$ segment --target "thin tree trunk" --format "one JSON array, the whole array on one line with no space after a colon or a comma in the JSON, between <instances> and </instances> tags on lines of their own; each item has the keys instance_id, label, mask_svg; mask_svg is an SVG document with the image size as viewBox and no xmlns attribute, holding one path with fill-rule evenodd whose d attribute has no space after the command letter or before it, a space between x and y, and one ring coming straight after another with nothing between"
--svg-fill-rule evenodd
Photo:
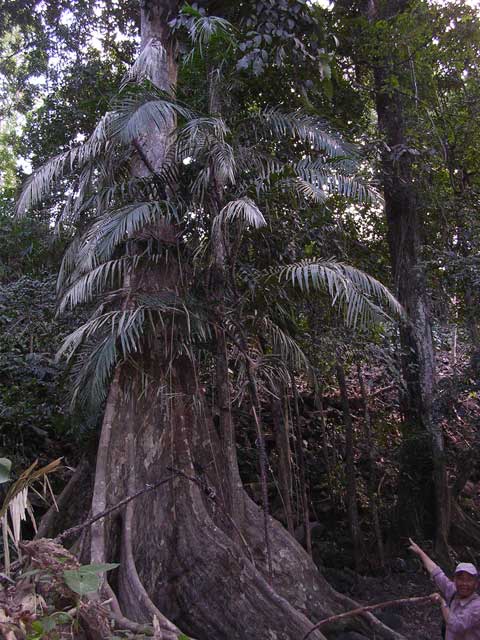
<instances>
[{"instance_id":1,"label":"thin tree trunk","mask_svg":"<svg viewBox=\"0 0 480 640\"><path fill-rule=\"evenodd\" d=\"M306 465L305 460L302 427L300 420L299 401L298 392L293 374L291 376L291 382L293 394L294 406L294 426L295 436L297 440L297 446L298 462L302 509L303 519L303 524L305 532L306 549L308 554L312 557L312 545L309 507L307 481L306 480Z\"/></svg>"},{"instance_id":2,"label":"thin tree trunk","mask_svg":"<svg viewBox=\"0 0 480 640\"><path fill-rule=\"evenodd\" d=\"M374 445L371 432L371 420L368 402L368 397L362 372L361 364L357 364L357 371L361 392L364 415L364 422L365 444L368 454L368 471L369 475L368 482L368 490L371 514L377 545L378 557L381 569L385 569L385 556L382 535L378 513L376 489L376 482L377 478L375 460Z\"/></svg>"},{"instance_id":3,"label":"thin tree trunk","mask_svg":"<svg viewBox=\"0 0 480 640\"><path fill-rule=\"evenodd\" d=\"M332 481L332 466L328 450L329 446L326 421L323 399L323 391L318 391L315 396L315 405L319 414L321 430L322 450L325 466L327 477L327 484L331 506L335 516L336 510L336 503Z\"/></svg>"},{"instance_id":4,"label":"thin tree trunk","mask_svg":"<svg viewBox=\"0 0 480 640\"><path fill-rule=\"evenodd\" d=\"M227 506L230 516L237 526L242 522L244 516L242 495L243 489L238 468L235 427L231 409L230 378L229 374L227 345L224 326L225 318L225 301L227 290L227 267L228 239L223 225L212 223L212 240L213 262L211 273L210 287L212 298L211 302L216 311L217 319L217 325L215 330L216 348L216 361L215 368L216 374L215 385L219 415L219 422L220 434L227 464ZM212 163L211 170L213 187L211 197L211 215L213 222L223 206L224 194L224 186L215 172L215 168ZM222 104L215 79L215 74L209 68L207 77L208 91L209 113L213 116L220 116Z\"/></svg>"},{"instance_id":5,"label":"thin tree trunk","mask_svg":"<svg viewBox=\"0 0 480 640\"><path fill-rule=\"evenodd\" d=\"M357 573L359 573L361 568L361 560L364 548L360 526L357 502L356 477L354 458L354 434L344 370L341 364L337 362L336 369L336 374L339 385L341 399L343 420L345 429L345 438L346 444L345 457L347 493L347 507L348 519L354 554L354 560Z\"/></svg>"},{"instance_id":6,"label":"thin tree trunk","mask_svg":"<svg viewBox=\"0 0 480 640\"><path fill-rule=\"evenodd\" d=\"M271 400L271 409L274 427L275 442L279 460L279 480L280 492L288 530L292 535L294 531L292 502L291 498L293 487L291 464L291 455L288 419L283 410L283 388L277 387Z\"/></svg>"}]
</instances>

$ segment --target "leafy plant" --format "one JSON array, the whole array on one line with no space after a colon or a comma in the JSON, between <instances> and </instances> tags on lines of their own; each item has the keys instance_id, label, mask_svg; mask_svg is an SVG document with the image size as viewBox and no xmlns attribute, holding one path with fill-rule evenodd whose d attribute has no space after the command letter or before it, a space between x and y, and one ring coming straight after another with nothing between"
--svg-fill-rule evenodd
<instances>
[{"instance_id":1,"label":"leafy plant","mask_svg":"<svg viewBox=\"0 0 480 640\"><path fill-rule=\"evenodd\" d=\"M71 570L65 570L63 574L66 583L69 588L80 596L84 596L90 593L96 592L101 587L101 579L100 574L117 568L120 564L110 563L104 564L95 564L83 565L77 569Z\"/></svg>"}]
</instances>

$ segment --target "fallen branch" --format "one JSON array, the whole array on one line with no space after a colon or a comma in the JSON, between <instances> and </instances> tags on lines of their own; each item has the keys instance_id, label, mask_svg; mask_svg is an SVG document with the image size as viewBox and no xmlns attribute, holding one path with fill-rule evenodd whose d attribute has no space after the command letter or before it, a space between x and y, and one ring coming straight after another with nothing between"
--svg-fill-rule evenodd
<instances>
[{"instance_id":1,"label":"fallen branch","mask_svg":"<svg viewBox=\"0 0 480 640\"><path fill-rule=\"evenodd\" d=\"M434 602L437 597L437 593L427 596L406 598L387 601L371 605L361 607L339 614L331 616L322 620L313 626L308 633L304 636L302 640L306 640L315 630L328 623L335 622L341 619L372 611L381 608L394 605L413 604L421 604L429 602Z\"/></svg>"},{"instance_id":2,"label":"fallen branch","mask_svg":"<svg viewBox=\"0 0 480 640\"><path fill-rule=\"evenodd\" d=\"M150 485L146 485L144 488L125 498L118 503L104 511L96 515L85 522L70 528L66 530L55 538L54 537L54 542L61 543L70 536L76 534L85 528L90 526L97 521L105 517L114 511L121 508L131 501L148 492L156 489L162 485L171 481L175 476L176 474Z\"/></svg>"}]
</instances>

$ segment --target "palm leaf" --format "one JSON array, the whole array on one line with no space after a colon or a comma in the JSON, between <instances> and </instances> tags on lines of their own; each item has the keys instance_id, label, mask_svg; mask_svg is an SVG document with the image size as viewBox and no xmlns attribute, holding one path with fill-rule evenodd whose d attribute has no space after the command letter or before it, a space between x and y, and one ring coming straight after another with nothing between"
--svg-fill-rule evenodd
<instances>
[{"instance_id":1,"label":"palm leaf","mask_svg":"<svg viewBox=\"0 0 480 640\"><path fill-rule=\"evenodd\" d=\"M222 208L222 209L213 221L213 226L223 225L225 222L238 221L242 222L243 224L252 226L256 228L264 227L267 224L263 215L255 203L247 197L245 197L230 202Z\"/></svg>"},{"instance_id":2,"label":"palm leaf","mask_svg":"<svg viewBox=\"0 0 480 640\"><path fill-rule=\"evenodd\" d=\"M32 174L27 180L24 185L16 206L16 210L19 215L23 215L27 210L39 203L49 194L55 183L59 181L63 176L72 173L76 167L82 168L85 164L98 156L104 149L107 142L106 130L111 114L107 113L99 122L91 136L82 144L67 150L54 157Z\"/></svg>"},{"instance_id":3,"label":"palm leaf","mask_svg":"<svg viewBox=\"0 0 480 640\"><path fill-rule=\"evenodd\" d=\"M123 80L122 88L130 82L135 82L140 83L145 80L154 82L155 76L164 61L166 57L166 51L159 38L152 37L146 44L136 59L134 63L127 72Z\"/></svg>"},{"instance_id":4,"label":"palm leaf","mask_svg":"<svg viewBox=\"0 0 480 640\"><path fill-rule=\"evenodd\" d=\"M175 209L167 202L137 202L115 211L108 212L93 225L85 236L78 253L78 263L86 262L86 268L90 268L94 264L110 259L115 249L126 240L131 239L144 227L162 222L169 224L176 216Z\"/></svg>"},{"instance_id":5,"label":"palm leaf","mask_svg":"<svg viewBox=\"0 0 480 640\"><path fill-rule=\"evenodd\" d=\"M228 143L217 140L211 140L210 145L209 154L217 181L223 185L235 183L236 163L233 149Z\"/></svg>"},{"instance_id":6,"label":"palm leaf","mask_svg":"<svg viewBox=\"0 0 480 640\"><path fill-rule=\"evenodd\" d=\"M141 135L152 130L152 126L156 127L160 132L171 129L177 115L189 120L193 115L192 111L176 102L168 93L153 90L127 94L116 102L113 115L109 125L109 134L124 143L130 143L135 140Z\"/></svg>"},{"instance_id":7,"label":"palm leaf","mask_svg":"<svg viewBox=\"0 0 480 640\"><path fill-rule=\"evenodd\" d=\"M50 191L54 183L58 181L64 174L67 169L71 170L72 154L71 150L67 150L51 159L36 171L26 180L16 206L17 215L24 215L27 210L41 202Z\"/></svg>"},{"instance_id":8,"label":"palm leaf","mask_svg":"<svg viewBox=\"0 0 480 640\"><path fill-rule=\"evenodd\" d=\"M108 287L120 286L124 278L128 272L138 261L138 257L123 256L124 257L106 262L89 271L78 278L63 294L59 305L58 312L60 314L64 313L68 308L73 308L78 305L87 303L94 299L94 297L104 291Z\"/></svg>"},{"instance_id":9,"label":"palm leaf","mask_svg":"<svg viewBox=\"0 0 480 640\"><path fill-rule=\"evenodd\" d=\"M289 280L293 286L298 287L303 293L308 293L312 290L326 290L332 299L332 304L337 304L344 308L346 322L352 326L360 325L365 326L370 323L386 317L385 313L379 305L384 306L391 313L403 318L404 311L401 305L385 286L375 279L364 272L351 266L336 262L311 259L269 270L268 277L276 276L279 281Z\"/></svg>"},{"instance_id":10,"label":"palm leaf","mask_svg":"<svg viewBox=\"0 0 480 640\"><path fill-rule=\"evenodd\" d=\"M201 156L208 153L211 149L212 144L225 145L225 138L229 132L225 122L222 118L208 116L210 117L195 117L185 123L182 127L178 129L175 150L177 160L182 161L186 159L196 159Z\"/></svg>"},{"instance_id":11,"label":"palm leaf","mask_svg":"<svg viewBox=\"0 0 480 640\"><path fill-rule=\"evenodd\" d=\"M201 55L204 49L214 37L221 38L225 40L232 41L231 24L225 19L215 16L199 16L191 20L189 26L189 35L195 47L197 46Z\"/></svg>"},{"instance_id":12,"label":"palm leaf","mask_svg":"<svg viewBox=\"0 0 480 640\"><path fill-rule=\"evenodd\" d=\"M291 113L284 113L277 109L266 109L243 123L243 125L254 131L256 139L262 139L267 135L269 139L287 138L303 142L311 150L325 153L329 158L340 158L352 155L353 150L337 137L327 131L325 123L318 118L299 111Z\"/></svg>"},{"instance_id":13,"label":"palm leaf","mask_svg":"<svg viewBox=\"0 0 480 640\"><path fill-rule=\"evenodd\" d=\"M269 334L274 354L278 354L282 360L293 368L299 370L310 371L311 367L308 359L298 343L286 332L268 317L264 317L263 322L266 332Z\"/></svg>"}]
</instances>

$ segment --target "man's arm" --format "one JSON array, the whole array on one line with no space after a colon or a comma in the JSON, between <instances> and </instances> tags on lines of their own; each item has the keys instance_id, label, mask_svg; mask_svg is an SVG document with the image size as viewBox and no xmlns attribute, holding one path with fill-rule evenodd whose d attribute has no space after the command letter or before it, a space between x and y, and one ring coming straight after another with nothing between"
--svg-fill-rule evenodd
<instances>
[{"instance_id":1,"label":"man's arm","mask_svg":"<svg viewBox=\"0 0 480 640\"><path fill-rule=\"evenodd\" d=\"M423 549L421 549L410 537L409 540L410 544L409 549L419 557L423 565L431 577L435 571L440 570L440 569L426 553Z\"/></svg>"},{"instance_id":2,"label":"man's arm","mask_svg":"<svg viewBox=\"0 0 480 640\"><path fill-rule=\"evenodd\" d=\"M449 580L437 564L411 539L409 539L410 543L409 549L419 557L423 565L445 598L449 601L453 596L455 592L455 586L453 582ZM447 611L441 610L444 617L448 614L448 607L446 607Z\"/></svg>"}]
</instances>

